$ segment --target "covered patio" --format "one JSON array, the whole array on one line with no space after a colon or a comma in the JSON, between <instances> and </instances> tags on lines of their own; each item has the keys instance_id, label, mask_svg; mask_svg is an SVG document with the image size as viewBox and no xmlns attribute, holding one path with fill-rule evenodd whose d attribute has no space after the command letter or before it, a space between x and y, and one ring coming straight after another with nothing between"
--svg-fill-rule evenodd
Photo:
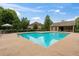
<instances>
[{"instance_id":1,"label":"covered patio","mask_svg":"<svg viewBox=\"0 0 79 59\"><path fill-rule=\"evenodd\" d=\"M73 21L62 21L64 22L53 23L50 28L51 31L61 31L70 32L74 32L74 30L75 22Z\"/></svg>"}]
</instances>

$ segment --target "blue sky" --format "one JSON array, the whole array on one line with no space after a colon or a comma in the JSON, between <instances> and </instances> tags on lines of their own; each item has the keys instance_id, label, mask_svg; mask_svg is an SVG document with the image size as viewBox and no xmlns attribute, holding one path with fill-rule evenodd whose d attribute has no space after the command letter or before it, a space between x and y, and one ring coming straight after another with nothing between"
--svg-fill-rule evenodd
<instances>
[{"instance_id":1,"label":"blue sky","mask_svg":"<svg viewBox=\"0 0 79 59\"><path fill-rule=\"evenodd\" d=\"M79 4L77 3L21 3L9 4L5 3L4 5L3 3L1 4L0 5L1 6L5 8L9 8L15 10L17 14L19 17L19 18L26 17L31 21L31 23L35 22L35 21L43 23L46 15L50 15L51 20L54 22L58 22L64 20L70 21L75 19L75 18L79 16Z\"/></svg>"}]
</instances>

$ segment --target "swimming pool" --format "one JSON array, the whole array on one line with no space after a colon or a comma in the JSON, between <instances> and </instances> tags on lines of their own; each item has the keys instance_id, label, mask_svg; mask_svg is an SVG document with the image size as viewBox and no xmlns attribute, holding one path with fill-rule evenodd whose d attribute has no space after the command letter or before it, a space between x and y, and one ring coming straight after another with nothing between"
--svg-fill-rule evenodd
<instances>
[{"instance_id":1,"label":"swimming pool","mask_svg":"<svg viewBox=\"0 0 79 59\"><path fill-rule=\"evenodd\" d=\"M25 33L19 34L19 35L31 41L36 44L40 45L41 46L48 47L61 40L69 34L69 33L56 32L41 32L43 33L37 32L27 32L29 33Z\"/></svg>"}]
</instances>

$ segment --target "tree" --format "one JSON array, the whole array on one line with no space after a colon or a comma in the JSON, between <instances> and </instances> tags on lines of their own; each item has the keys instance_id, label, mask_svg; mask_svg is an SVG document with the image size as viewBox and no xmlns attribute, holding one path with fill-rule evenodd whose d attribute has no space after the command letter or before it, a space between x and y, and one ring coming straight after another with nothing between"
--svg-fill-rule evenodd
<instances>
[{"instance_id":1,"label":"tree","mask_svg":"<svg viewBox=\"0 0 79 59\"><path fill-rule=\"evenodd\" d=\"M4 24L8 23L14 26L12 27L15 29L19 29L20 27L20 20L17 15L15 11L10 9L5 9L3 10L2 19L2 23Z\"/></svg>"},{"instance_id":2,"label":"tree","mask_svg":"<svg viewBox=\"0 0 79 59\"><path fill-rule=\"evenodd\" d=\"M44 24L42 24L41 27L41 31L44 31Z\"/></svg>"},{"instance_id":3,"label":"tree","mask_svg":"<svg viewBox=\"0 0 79 59\"><path fill-rule=\"evenodd\" d=\"M21 29L21 21L17 19L13 21L13 29L16 29L17 31Z\"/></svg>"},{"instance_id":4,"label":"tree","mask_svg":"<svg viewBox=\"0 0 79 59\"><path fill-rule=\"evenodd\" d=\"M4 8L0 7L0 26L3 24L2 19L3 17L2 16Z\"/></svg>"},{"instance_id":5,"label":"tree","mask_svg":"<svg viewBox=\"0 0 79 59\"><path fill-rule=\"evenodd\" d=\"M44 26L44 30L49 31L50 29L50 25L53 23L52 20L51 20L49 15L48 14L45 18Z\"/></svg>"},{"instance_id":6,"label":"tree","mask_svg":"<svg viewBox=\"0 0 79 59\"><path fill-rule=\"evenodd\" d=\"M14 24L12 23L16 20L20 20L19 19L15 11L10 9L5 9L3 12L3 13L2 17L3 15L2 23L3 21L5 25L5 23Z\"/></svg>"},{"instance_id":7,"label":"tree","mask_svg":"<svg viewBox=\"0 0 79 59\"><path fill-rule=\"evenodd\" d=\"M29 24L29 20L28 19L23 17L21 22L22 28L23 29L27 29Z\"/></svg>"},{"instance_id":8,"label":"tree","mask_svg":"<svg viewBox=\"0 0 79 59\"><path fill-rule=\"evenodd\" d=\"M1 7L0 8L0 27L3 23L4 24L8 23L14 26L12 27L15 29L20 29L21 26L20 25L21 23L19 17L17 15L16 11L9 9L5 9Z\"/></svg>"},{"instance_id":9,"label":"tree","mask_svg":"<svg viewBox=\"0 0 79 59\"><path fill-rule=\"evenodd\" d=\"M79 16L77 19L76 17L75 24L75 31L78 32L79 32Z\"/></svg>"}]
</instances>

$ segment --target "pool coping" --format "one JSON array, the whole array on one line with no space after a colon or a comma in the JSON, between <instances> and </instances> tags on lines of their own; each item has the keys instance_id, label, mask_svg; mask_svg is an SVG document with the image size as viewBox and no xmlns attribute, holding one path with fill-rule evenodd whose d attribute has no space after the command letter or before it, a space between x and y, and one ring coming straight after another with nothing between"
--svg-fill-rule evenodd
<instances>
[{"instance_id":1,"label":"pool coping","mask_svg":"<svg viewBox=\"0 0 79 59\"><path fill-rule=\"evenodd\" d=\"M70 33L68 34L73 33L75 32L65 32L53 31L33 31L31 32L19 32L16 34L28 33L35 33L33 32L39 33L50 32L54 32L65 33Z\"/></svg>"}]
</instances>

